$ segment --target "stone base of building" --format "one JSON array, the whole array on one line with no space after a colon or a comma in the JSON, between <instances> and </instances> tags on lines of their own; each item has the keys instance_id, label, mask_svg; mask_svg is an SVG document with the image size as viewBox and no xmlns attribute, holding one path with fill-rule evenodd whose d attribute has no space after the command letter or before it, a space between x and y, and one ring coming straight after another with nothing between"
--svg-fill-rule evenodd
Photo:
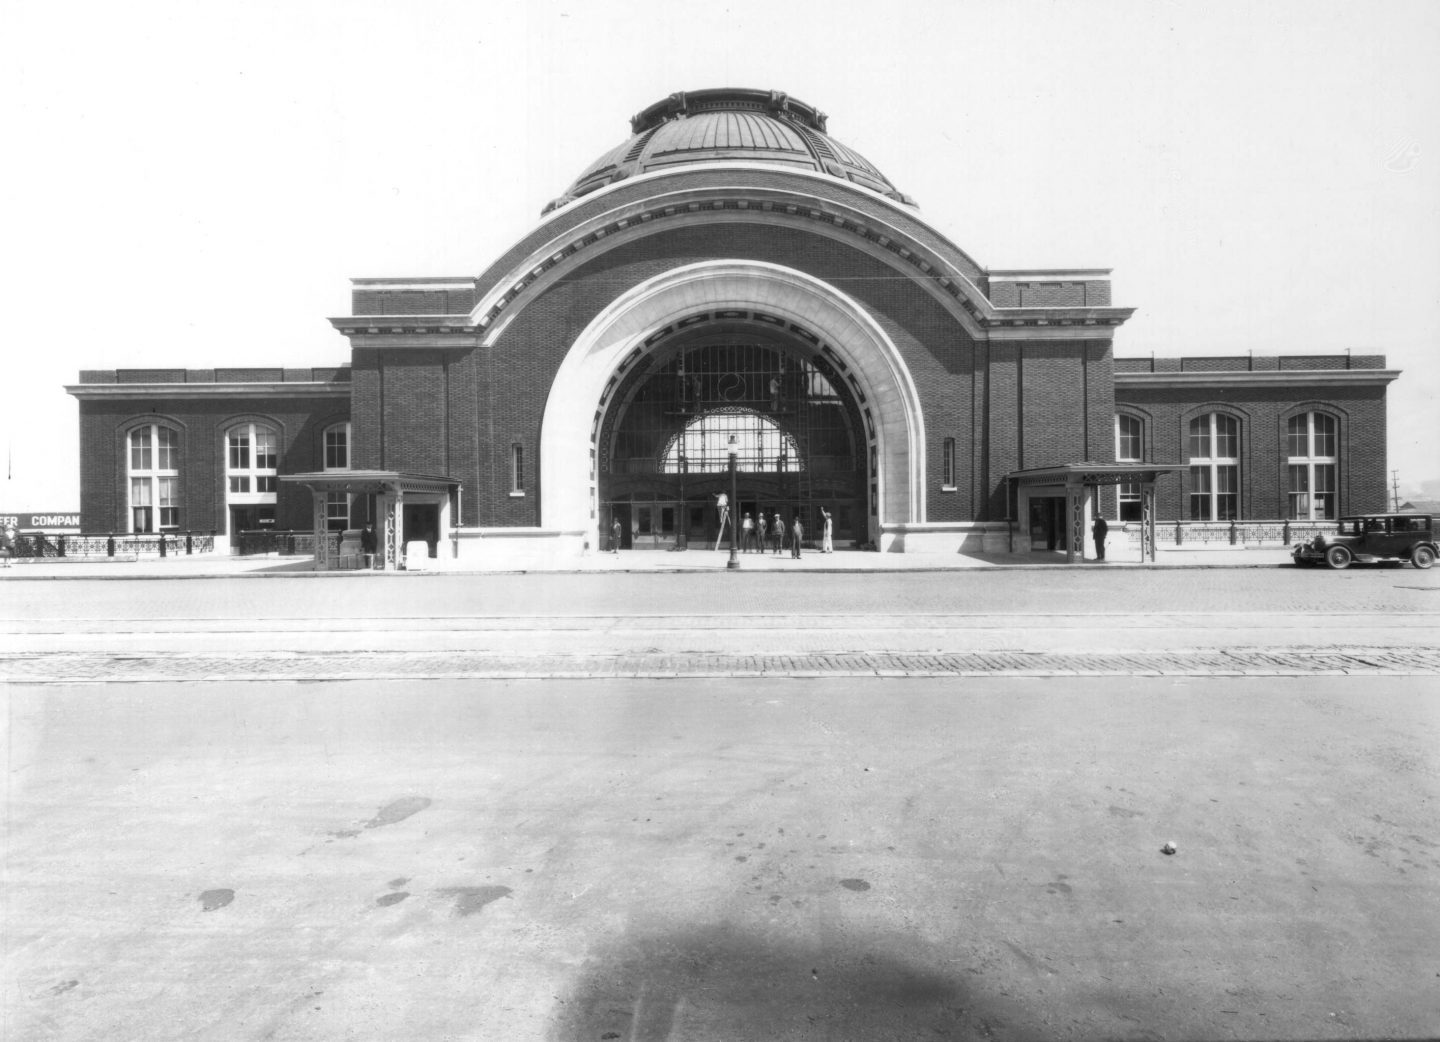
<instances>
[{"instance_id":1,"label":"stone base of building","mask_svg":"<svg viewBox=\"0 0 1440 1042\"><path fill-rule=\"evenodd\" d=\"M587 551L586 532L524 527L488 527L452 530L448 539L442 541L437 558L408 563L408 569L457 567L463 569L498 570L540 570L573 566Z\"/></svg>"},{"instance_id":2,"label":"stone base of building","mask_svg":"<svg viewBox=\"0 0 1440 1042\"><path fill-rule=\"evenodd\" d=\"M917 554L1008 553L1010 549L1009 525L1005 522L929 522L925 523L893 524L881 525L880 552Z\"/></svg>"}]
</instances>

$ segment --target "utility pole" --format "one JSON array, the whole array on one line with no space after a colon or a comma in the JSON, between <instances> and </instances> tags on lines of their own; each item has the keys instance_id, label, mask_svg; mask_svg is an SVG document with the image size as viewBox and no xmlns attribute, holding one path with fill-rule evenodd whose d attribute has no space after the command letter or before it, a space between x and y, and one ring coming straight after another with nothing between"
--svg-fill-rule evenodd
<instances>
[{"instance_id":1,"label":"utility pole","mask_svg":"<svg viewBox=\"0 0 1440 1042\"><path fill-rule=\"evenodd\" d=\"M1399 512L1398 474L1398 469L1392 472L1392 512Z\"/></svg>"}]
</instances>

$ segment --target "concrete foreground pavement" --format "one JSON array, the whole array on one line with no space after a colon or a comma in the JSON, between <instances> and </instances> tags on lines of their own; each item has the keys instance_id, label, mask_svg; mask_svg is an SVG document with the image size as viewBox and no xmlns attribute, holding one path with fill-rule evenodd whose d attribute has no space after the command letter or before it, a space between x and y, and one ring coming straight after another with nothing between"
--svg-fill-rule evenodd
<instances>
[{"instance_id":1,"label":"concrete foreground pavement","mask_svg":"<svg viewBox=\"0 0 1440 1042\"><path fill-rule=\"evenodd\" d=\"M3 1037L30 1040L661 1040L922 1039L1419 1039L1440 1034L1440 762L1440 721L1430 685L1418 679L1166 680L1112 678L1068 681L884 681L388 683L230 685L11 689Z\"/></svg>"}]
</instances>

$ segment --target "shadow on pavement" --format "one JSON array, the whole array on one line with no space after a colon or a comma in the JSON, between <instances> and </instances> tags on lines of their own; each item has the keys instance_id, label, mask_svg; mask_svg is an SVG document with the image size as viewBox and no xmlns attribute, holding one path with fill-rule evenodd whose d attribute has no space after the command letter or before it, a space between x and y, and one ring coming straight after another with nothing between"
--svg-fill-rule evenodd
<instances>
[{"instance_id":1,"label":"shadow on pavement","mask_svg":"<svg viewBox=\"0 0 1440 1042\"><path fill-rule=\"evenodd\" d=\"M571 992L564 996L550 1036L552 1042L615 1040L658 1042L678 1037L775 1042L791 1039L840 1038L848 1039L991 1038L1004 1027L993 1013L981 1007L958 979L959 970L947 975L901 957L873 950L863 934L851 933L829 942L775 938L732 926L712 926L623 939L590 959Z\"/></svg>"}]
</instances>

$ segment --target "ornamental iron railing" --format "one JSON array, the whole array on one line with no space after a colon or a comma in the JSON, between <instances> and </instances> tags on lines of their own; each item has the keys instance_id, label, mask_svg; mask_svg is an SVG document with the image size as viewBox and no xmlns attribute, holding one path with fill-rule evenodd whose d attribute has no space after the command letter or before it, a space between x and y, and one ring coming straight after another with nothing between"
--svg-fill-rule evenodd
<instances>
[{"instance_id":1,"label":"ornamental iron railing","mask_svg":"<svg viewBox=\"0 0 1440 1042\"><path fill-rule=\"evenodd\" d=\"M163 557L214 553L216 536L212 533L169 532L150 534L68 534L26 533L17 535L11 548L12 557L24 559L63 558Z\"/></svg>"},{"instance_id":2,"label":"ornamental iron railing","mask_svg":"<svg viewBox=\"0 0 1440 1042\"><path fill-rule=\"evenodd\" d=\"M1157 546L1202 548L1220 546L1288 546L1312 540L1317 534L1334 532L1338 526L1334 521L1250 520L1201 522L1191 521L1157 522L1155 526ZM1126 522L1124 526L1125 537L1130 544L1139 546L1142 539L1142 522Z\"/></svg>"}]
</instances>

